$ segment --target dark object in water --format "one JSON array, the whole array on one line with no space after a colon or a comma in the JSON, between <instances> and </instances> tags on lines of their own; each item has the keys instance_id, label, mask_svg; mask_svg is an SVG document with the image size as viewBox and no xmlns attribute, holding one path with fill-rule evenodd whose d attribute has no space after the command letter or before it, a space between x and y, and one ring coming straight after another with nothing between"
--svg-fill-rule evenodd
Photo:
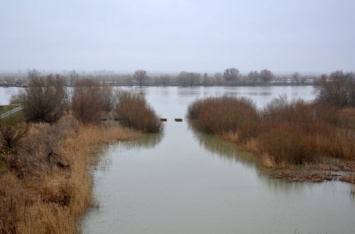
<instances>
[{"instance_id":1,"label":"dark object in water","mask_svg":"<svg viewBox=\"0 0 355 234\"><path fill-rule=\"evenodd\" d=\"M175 122L182 122L183 121L182 118L175 118Z\"/></svg>"}]
</instances>

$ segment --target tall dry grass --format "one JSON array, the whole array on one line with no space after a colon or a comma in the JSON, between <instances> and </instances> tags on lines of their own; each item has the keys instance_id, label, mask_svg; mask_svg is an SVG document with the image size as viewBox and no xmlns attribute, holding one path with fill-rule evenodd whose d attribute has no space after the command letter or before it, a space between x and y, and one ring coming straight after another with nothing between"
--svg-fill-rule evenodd
<instances>
[{"instance_id":1,"label":"tall dry grass","mask_svg":"<svg viewBox=\"0 0 355 234\"><path fill-rule=\"evenodd\" d=\"M221 135L228 139L238 142L244 142L256 135L259 122L259 117L255 105L250 99L229 97L220 97L216 98L207 98L193 102L188 108L188 118L194 122L193 125L200 131L210 134L216 134Z\"/></svg>"},{"instance_id":2,"label":"tall dry grass","mask_svg":"<svg viewBox=\"0 0 355 234\"><path fill-rule=\"evenodd\" d=\"M137 133L115 126L99 126L81 125L73 118L68 116L60 120L56 125L40 124L31 124L29 135L24 144L16 150L16 154L3 155L8 172L0 174L0 233L77 233L76 221L93 202L92 193L92 176L90 172L90 166L94 162L93 158L98 144L119 140L126 140L134 137Z\"/></svg>"},{"instance_id":3,"label":"tall dry grass","mask_svg":"<svg viewBox=\"0 0 355 234\"><path fill-rule=\"evenodd\" d=\"M189 106L188 111L188 116L192 121L194 127L203 132L210 134L217 134L228 140L241 144L244 149L268 158L264 160L270 165L299 164L303 164L317 162L320 156L330 156L348 160L355 160L355 110L349 109L343 109L339 110L334 107L324 105L309 103L299 100L288 101L286 97L280 97L275 99L261 111L257 112L254 106L249 100L226 97L220 98L208 98L196 101Z\"/></svg>"},{"instance_id":4,"label":"tall dry grass","mask_svg":"<svg viewBox=\"0 0 355 234\"><path fill-rule=\"evenodd\" d=\"M132 128L145 133L159 133L163 131L163 126L160 120L155 112L147 103L144 97L140 95L126 92L121 92L118 96L118 102L115 108L119 120L122 125L126 127Z\"/></svg>"}]
</instances>

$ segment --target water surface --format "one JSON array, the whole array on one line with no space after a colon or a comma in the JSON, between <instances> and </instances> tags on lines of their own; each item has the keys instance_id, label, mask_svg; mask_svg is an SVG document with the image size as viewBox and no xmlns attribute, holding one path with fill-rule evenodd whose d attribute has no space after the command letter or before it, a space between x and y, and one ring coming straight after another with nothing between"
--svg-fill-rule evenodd
<instances>
[{"instance_id":1,"label":"water surface","mask_svg":"<svg viewBox=\"0 0 355 234\"><path fill-rule=\"evenodd\" d=\"M226 95L250 97L255 101L258 108L262 108L274 98L286 93L289 99L302 98L310 102L314 97L313 87L216 87L176 88L178 87L131 89L138 92L144 92L148 101L161 117L167 118L163 135L150 135L136 141L119 143L110 146L104 154L100 163L94 170L94 192L99 205L99 209L90 209L82 221L81 226L83 233L120 233L124 234L147 233L184 233L189 234L228 233L306 233L338 233L355 233L355 198L351 193L350 185L339 182L327 182L318 184L306 183L293 183L270 178L266 172L258 166L258 158L252 155L237 151L235 146L215 137L197 133L191 130L185 120L181 123L174 122L173 118L184 118L189 104L197 98ZM11 92L0 87L1 104L7 104Z\"/></svg>"}]
</instances>

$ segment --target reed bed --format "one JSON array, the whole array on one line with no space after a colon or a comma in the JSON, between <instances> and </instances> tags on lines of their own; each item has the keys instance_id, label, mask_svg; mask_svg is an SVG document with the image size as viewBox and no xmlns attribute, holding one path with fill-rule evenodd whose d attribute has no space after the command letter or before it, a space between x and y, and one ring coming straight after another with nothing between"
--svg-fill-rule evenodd
<instances>
[{"instance_id":1,"label":"reed bed","mask_svg":"<svg viewBox=\"0 0 355 234\"><path fill-rule=\"evenodd\" d=\"M65 116L55 125L44 124L31 124L28 135L23 144L14 151L6 154L1 154L6 170L0 174L0 233L77 233L76 220L93 204L92 189L92 177L90 170L97 147L97 145L119 140L127 140L135 137L137 133L117 126L96 126L79 124L72 116Z\"/></svg>"},{"instance_id":2,"label":"reed bed","mask_svg":"<svg viewBox=\"0 0 355 234\"><path fill-rule=\"evenodd\" d=\"M163 124L162 123L153 109L149 106L144 97L140 95L127 92L121 92L118 96L118 102L115 109L119 120L122 125L126 127L135 129L142 132L149 133L158 133L162 132L163 128Z\"/></svg>"},{"instance_id":3,"label":"reed bed","mask_svg":"<svg viewBox=\"0 0 355 234\"><path fill-rule=\"evenodd\" d=\"M266 166L274 167L288 164L295 165L303 165L309 163L315 163L319 161L320 157L329 156L345 160L355 160L355 113L354 109L338 109L329 106L311 103L306 103L301 100L288 101L286 97L280 97L274 100L262 110L258 111L252 101L244 98L224 97L208 98L196 101L191 104L188 109L188 116L195 128L205 133L218 135L226 139L237 143L245 150L261 155L262 159Z\"/></svg>"},{"instance_id":4,"label":"reed bed","mask_svg":"<svg viewBox=\"0 0 355 234\"><path fill-rule=\"evenodd\" d=\"M188 109L188 118L194 121L194 126L201 131L210 134L217 134L237 142L245 142L250 138L255 136L257 132L257 127L260 119L254 103L249 99L244 98L222 97L220 98L210 98L198 100L190 105Z\"/></svg>"}]
</instances>

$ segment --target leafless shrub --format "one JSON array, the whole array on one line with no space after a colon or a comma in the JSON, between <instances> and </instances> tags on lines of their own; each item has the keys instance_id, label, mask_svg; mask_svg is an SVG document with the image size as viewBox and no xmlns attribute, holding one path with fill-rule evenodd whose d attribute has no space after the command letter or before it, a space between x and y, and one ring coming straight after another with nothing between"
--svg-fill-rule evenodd
<instances>
[{"instance_id":1,"label":"leafless shrub","mask_svg":"<svg viewBox=\"0 0 355 234\"><path fill-rule=\"evenodd\" d=\"M6 147L11 148L13 148L18 145L27 133L28 132L28 128L27 124L21 121L17 118L12 117L12 118L1 119L0 122L0 140L2 144Z\"/></svg>"},{"instance_id":2,"label":"leafless shrub","mask_svg":"<svg viewBox=\"0 0 355 234\"><path fill-rule=\"evenodd\" d=\"M199 84L200 84L201 79L201 75L200 73L188 72L183 71L182 73L181 71L177 78L178 85L183 86L195 86Z\"/></svg>"},{"instance_id":3,"label":"leafless shrub","mask_svg":"<svg viewBox=\"0 0 355 234\"><path fill-rule=\"evenodd\" d=\"M197 101L191 104L188 109L188 118L194 121L194 126L201 131L211 134L230 135L230 133L237 134L238 141L244 141L256 135L259 118L255 105L250 99L229 97L222 97L218 98L209 98Z\"/></svg>"},{"instance_id":4,"label":"leafless shrub","mask_svg":"<svg viewBox=\"0 0 355 234\"><path fill-rule=\"evenodd\" d=\"M317 102L334 106L339 107L346 107L355 106L355 73L345 73L341 71L337 71L332 73L331 73L329 77L324 74L318 82L316 87L317 89Z\"/></svg>"},{"instance_id":5,"label":"leafless shrub","mask_svg":"<svg viewBox=\"0 0 355 234\"><path fill-rule=\"evenodd\" d=\"M125 126L131 128L144 132L151 133L157 133L162 132L163 128L162 124L154 111L146 102L145 98L138 94L134 94L126 92L120 92L118 95L118 102L115 109L119 119L120 123Z\"/></svg>"},{"instance_id":6,"label":"leafless shrub","mask_svg":"<svg viewBox=\"0 0 355 234\"><path fill-rule=\"evenodd\" d=\"M101 112L104 111L109 111L112 109L115 102L114 96L111 87L107 86L103 86L98 82L94 80L87 79L83 79L76 82L73 93L72 103L72 107L73 115L79 120L85 124L98 122L100 120Z\"/></svg>"},{"instance_id":7,"label":"leafless shrub","mask_svg":"<svg viewBox=\"0 0 355 234\"><path fill-rule=\"evenodd\" d=\"M53 123L59 120L63 116L64 110L64 105L63 100L66 91L64 86L64 82L59 75L49 75L45 77L41 77L37 74L29 74L30 82L24 93L21 93L17 99L22 103L23 107L23 112L25 117L27 121L34 122L42 122Z\"/></svg>"},{"instance_id":8,"label":"leafless shrub","mask_svg":"<svg viewBox=\"0 0 355 234\"><path fill-rule=\"evenodd\" d=\"M223 78L227 81L235 81L239 79L240 77L239 70L235 68L228 68L227 70L226 68L223 74Z\"/></svg>"}]
</instances>

